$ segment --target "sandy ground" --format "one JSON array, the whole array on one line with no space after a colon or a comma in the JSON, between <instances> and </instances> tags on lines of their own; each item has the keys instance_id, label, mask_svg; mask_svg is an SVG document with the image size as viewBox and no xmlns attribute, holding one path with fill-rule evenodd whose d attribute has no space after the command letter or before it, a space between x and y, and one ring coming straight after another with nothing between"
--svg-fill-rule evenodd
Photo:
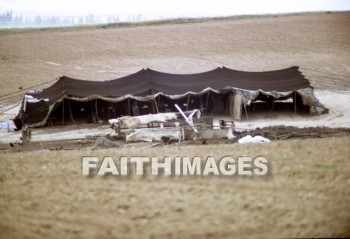
<instances>
[{"instance_id":1,"label":"sandy ground","mask_svg":"<svg viewBox=\"0 0 350 239\"><path fill-rule=\"evenodd\" d=\"M28 153L8 153L0 155L0 170L3 180L0 184L0 226L1 238L195 238L270 237L323 237L350 236L350 165L348 161L350 138L341 138L280 141L265 145L239 145L235 144L198 146L169 146L149 149L117 149L86 151L62 151L56 152L40 151ZM153 176L124 178L112 177L86 177L81 175L81 156L110 156L116 159L130 154L134 155L171 156L199 156L205 159L209 154L218 157L230 155L236 158L242 155L250 155L254 157L262 155L270 161L270 176L246 178L242 177L157 177Z\"/></svg>"},{"instance_id":2,"label":"sandy ground","mask_svg":"<svg viewBox=\"0 0 350 239\"><path fill-rule=\"evenodd\" d=\"M18 90L20 86L24 88L52 80L47 86L51 85L55 79L63 75L88 80L109 80L136 72L146 67L161 71L179 73L194 73L210 70L223 65L230 68L241 70L258 71L278 69L298 65L306 75L317 88L342 90L349 87L350 67L349 61L350 55L350 27L350 13L339 13L337 14L317 14L296 16L274 17L259 19L246 19L230 21L216 21L204 23L167 25L142 27L56 32L40 32L17 34L0 34L0 51L2 56L0 64L0 81L3 86L0 90L0 95Z\"/></svg>"},{"instance_id":3,"label":"sandy ground","mask_svg":"<svg viewBox=\"0 0 350 239\"><path fill-rule=\"evenodd\" d=\"M215 144L201 145L174 145L143 149L138 145L120 149L52 151L46 150L16 153L0 152L0 238L221 238L244 237L323 237L350 236L350 186L349 137L280 141L262 145ZM236 125L244 129L276 124L307 126L349 127L350 79L350 13L339 13L217 21L194 24L183 24L113 29L9 34L0 33L0 95L49 81L40 87L50 86L58 76L66 75L80 79L97 80L111 79L132 73L144 67L148 67L162 71L180 73L191 73L209 70L222 65L236 69L254 71L268 70L298 65L316 89L316 94L324 105L330 109L330 114L308 117L298 115L278 116L274 114L261 115ZM243 155L266 157L270 164L270 176L266 178L229 178L149 177L143 178L88 177L81 176L81 156L111 156L116 159L124 155L167 156L200 156L204 159L211 154L217 158L227 154L237 157ZM108 128L81 130L72 126L60 134L58 128L49 129L56 134L47 134L45 129L34 130L33 139L45 139L111 132ZM18 138L19 134L7 133L0 136L2 142ZM4 103L15 104L23 95L19 95Z\"/></svg>"}]
</instances>

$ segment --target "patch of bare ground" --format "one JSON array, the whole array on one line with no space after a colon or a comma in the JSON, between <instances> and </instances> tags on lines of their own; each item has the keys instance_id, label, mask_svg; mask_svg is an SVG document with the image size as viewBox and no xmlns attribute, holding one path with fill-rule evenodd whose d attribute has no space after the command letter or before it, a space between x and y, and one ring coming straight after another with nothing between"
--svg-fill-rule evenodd
<instances>
[{"instance_id":1,"label":"patch of bare ground","mask_svg":"<svg viewBox=\"0 0 350 239\"><path fill-rule=\"evenodd\" d=\"M23 153L5 153L0 155L1 190L0 207L0 234L2 238L84 238L88 237L139 238L224 238L237 236L252 237L331 237L350 235L350 206L350 165L348 161L350 137L336 138L278 141L262 145L240 145L234 144L212 145L167 146L155 148L110 149L90 151L42 151ZM119 177L86 177L81 174L81 156L92 155L102 158L107 155L115 159L127 155L178 156L199 156L204 160L209 154L218 158L228 154L237 158L242 155L263 156L269 160L270 175L266 177L156 177L152 176L123 178Z\"/></svg>"},{"instance_id":2,"label":"patch of bare ground","mask_svg":"<svg viewBox=\"0 0 350 239\"><path fill-rule=\"evenodd\" d=\"M0 64L0 81L5 87L0 88L0 95L17 90L19 86L26 87L52 80L64 75L80 79L93 80L107 80L133 73L145 67L149 67L161 71L177 73L193 73L210 70L223 65L233 69L253 71L271 70L298 65L311 81L314 87L326 89L349 89L350 64L349 66L350 48L348 43L350 39L350 13L320 13L320 14L284 16L255 19L225 20L200 23L124 28L96 29L96 30L33 32L14 34L0 34L0 51L2 56ZM41 87L49 86L51 82Z\"/></svg>"}]
</instances>

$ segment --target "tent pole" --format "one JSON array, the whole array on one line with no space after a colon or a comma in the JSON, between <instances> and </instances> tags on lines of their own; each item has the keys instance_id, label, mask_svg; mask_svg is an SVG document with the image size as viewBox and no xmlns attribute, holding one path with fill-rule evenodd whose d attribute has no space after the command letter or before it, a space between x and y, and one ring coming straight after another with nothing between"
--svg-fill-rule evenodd
<instances>
[{"instance_id":1,"label":"tent pole","mask_svg":"<svg viewBox=\"0 0 350 239\"><path fill-rule=\"evenodd\" d=\"M273 112L275 100L273 100L271 110L271 112Z\"/></svg>"},{"instance_id":2,"label":"tent pole","mask_svg":"<svg viewBox=\"0 0 350 239\"><path fill-rule=\"evenodd\" d=\"M154 105L155 103L157 113L159 113L159 111L157 103L156 98L154 98Z\"/></svg>"},{"instance_id":3,"label":"tent pole","mask_svg":"<svg viewBox=\"0 0 350 239\"><path fill-rule=\"evenodd\" d=\"M210 91L208 91L207 95L206 104L205 112L207 115L208 109L208 104Z\"/></svg>"},{"instance_id":4,"label":"tent pole","mask_svg":"<svg viewBox=\"0 0 350 239\"><path fill-rule=\"evenodd\" d=\"M52 128L54 126L52 122L50 115L48 119L48 120L51 125Z\"/></svg>"},{"instance_id":5,"label":"tent pole","mask_svg":"<svg viewBox=\"0 0 350 239\"><path fill-rule=\"evenodd\" d=\"M62 100L62 125L64 125L65 124L64 119L64 97Z\"/></svg>"},{"instance_id":6,"label":"tent pole","mask_svg":"<svg viewBox=\"0 0 350 239\"><path fill-rule=\"evenodd\" d=\"M89 107L90 112L91 110L91 117L92 121L95 121L94 110L93 109L93 105L91 104L94 104L90 101L88 101Z\"/></svg>"},{"instance_id":7,"label":"tent pole","mask_svg":"<svg viewBox=\"0 0 350 239\"><path fill-rule=\"evenodd\" d=\"M114 118L117 118L116 111L116 104L114 101L112 104L112 111Z\"/></svg>"},{"instance_id":8,"label":"tent pole","mask_svg":"<svg viewBox=\"0 0 350 239\"><path fill-rule=\"evenodd\" d=\"M75 126L75 123L72 113L70 101L68 101L68 104L70 115L71 120Z\"/></svg>"},{"instance_id":9,"label":"tent pole","mask_svg":"<svg viewBox=\"0 0 350 239\"><path fill-rule=\"evenodd\" d=\"M189 107L190 95L190 93L188 96L186 108L186 111L188 111Z\"/></svg>"},{"instance_id":10,"label":"tent pole","mask_svg":"<svg viewBox=\"0 0 350 239\"><path fill-rule=\"evenodd\" d=\"M296 92L294 92L294 100L293 98L294 104L294 112L295 114L297 110L296 107Z\"/></svg>"},{"instance_id":11,"label":"tent pole","mask_svg":"<svg viewBox=\"0 0 350 239\"><path fill-rule=\"evenodd\" d=\"M229 99L229 113L228 111L230 118L231 116L231 120L233 120L234 114L234 94L231 90L230 92Z\"/></svg>"},{"instance_id":12,"label":"tent pole","mask_svg":"<svg viewBox=\"0 0 350 239\"><path fill-rule=\"evenodd\" d=\"M128 108L129 116L131 116L130 102L130 98L128 98Z\"/></svg>"},{"instance_id":13,"label":"tent pole","mask_svg":"<svg viewBox=\"0 0 350 239\"><path fill-rule=\"evenodd\" d=\"M97 124L99 120L98 113L98 108L97 99L95 99L95 104L96 118L96 122Z\"/></svg>"},{"instance_id":14,"label":"tent pole","mask_svg":"<svg viewBox=\"0 0 350 239\"><path fill-rule=\"evenodd\" d=\"M111 102L107 101L107 118L109 121L109 115L110 107L110 103Z\"/></svg>"},{"instance_id":15,"label":"tent pole","mask_svg":"<svg viewBox=\"0 0 350 239\"><path fill-rule=\"evenodd\" d=\"M160 102L161 95L159 95L158 99L158 103L156 103L157 108L156 109L159 114L159 110L158 112L159 108L158 110L158 104L160 106L161 105Z\"/></svg>"},{"instance_id":16,"label":"tent pole","mask_svg":"<svg viewBox=\"0 0 350 239\"><path fill-rule=\"evenodd\" d=\"M230 101L226 99L230 97L229 96L230 91L227 95L226 93L225 100L225 114L228 115L229 115L229 109L230 111L229 107L230 108L228 104L230 104L228 102Z\"/></svg>"}]
</instances>

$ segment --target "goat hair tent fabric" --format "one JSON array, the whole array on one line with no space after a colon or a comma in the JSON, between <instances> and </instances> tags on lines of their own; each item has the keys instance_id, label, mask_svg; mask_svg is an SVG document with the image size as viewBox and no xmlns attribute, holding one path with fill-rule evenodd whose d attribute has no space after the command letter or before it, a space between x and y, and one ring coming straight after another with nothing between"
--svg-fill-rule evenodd
<instances>
[{"instance_id":1,"label":"goat hair tent fabric","mask_svg":"<svg viewBox=\"0 0 350 239\"><path fill-rule=\"evenodd\" d=\"M303 104L324 109L324 107L317 99L314 95L313 90L309 82L299 70L299 67L295 66L288 68L274 71L256 72L249 72L233 70L225 67L220 67L207 72L192 74L175 74L165 73L149 69L143 69L135 73L116 79L108 81L89 81L74 79L64 76L60 77L53 85L41 91L28 92L22 103L21 111L28 117L31 126L41 126L45 125L50 114L54 107L61 103L63 99L68 99L76 101L86 102L98 99L110 102L119 102L129 98L141 101L151 101L160 95L173 99L185 98L188 94L195 95L203 94L209 91L221 94L229 92L243 94L243 104L248 105L261 94L271 96L275 99L283 99L292 97L295 92L302 98Z\"/></svg>"}]
</instances>

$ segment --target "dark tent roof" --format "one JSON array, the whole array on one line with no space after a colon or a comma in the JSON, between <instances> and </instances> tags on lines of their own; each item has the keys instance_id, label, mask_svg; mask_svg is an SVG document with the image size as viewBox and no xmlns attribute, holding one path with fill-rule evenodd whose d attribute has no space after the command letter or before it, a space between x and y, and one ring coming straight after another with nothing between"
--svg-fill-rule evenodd
<instances>
[{"instance_id":1,"label":"dark tent roof","mask_svg":"<svg viewBox=\"0 0 350 239\"><path fill-rule=\"evenodd\" d=\"M64 95L72 97L83 98L95 95L106 97L118 97L129 94L136 96L141 96L152 95L159 92L170 95L176 95L183 94L187 92L199 92L209 87L215 90L219 90L230 87L247 90L256 90L285 92L310 87L310 83L305 78L299 70L298 66L288 68L274 71L258 72L247 72L234 70L223 67L212 70L207 72L194 74L172 74L160 72L150 69L143 69L133 74L120 78L108 81L89 81L73 79L65 76L61 77L57 82L50 87L43 90L43 92L34 94L36 98L49 98L51 102L60 98Z\"/></svg>"}]
</instances>

